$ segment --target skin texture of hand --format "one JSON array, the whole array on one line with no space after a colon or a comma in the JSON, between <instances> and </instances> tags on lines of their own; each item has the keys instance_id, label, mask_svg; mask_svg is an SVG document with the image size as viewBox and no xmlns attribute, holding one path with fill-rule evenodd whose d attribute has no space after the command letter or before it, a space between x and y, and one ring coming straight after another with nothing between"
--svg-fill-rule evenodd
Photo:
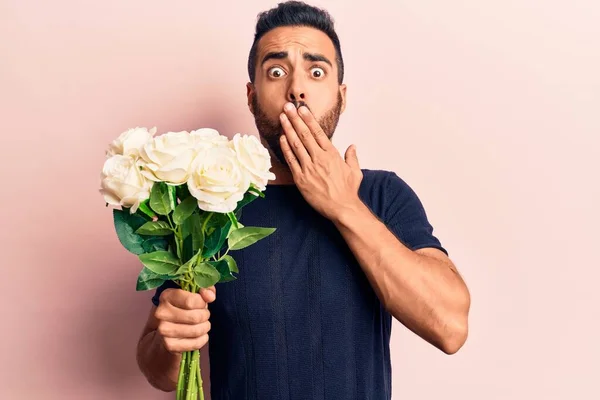
<instances>
[{"instance_id":1,"label":"skin texture of hand","mask_svg":"<svg viewBox=\"0 0 600 400\"><path fill-rule=\"evenodd\" d=\"M361 202L358 192L363 176L358 160L354 144L348 148L343 159L313 115L307 107L303 106L296 109L292 103L287 103L284 107L284 111L280 116L281 123L285 134L280 137L282 150L293 176L295 183L308 203L323 216L333 221L338 220L345 211L358 207Z\"/></svg>"},{"instance_id":2,"label":"skin texture of hand","mask_svg":"<svg viewBox=\"0 0 600 400\"><path fill-rule=\"evenodd\" d=\"M216 290L213 286L205 289L201 289L200 293L193 293L179 289L167 289L160 295L160 302L155 312L155 317L158 321L157 332L161 338L164 346L169 352L177 354L202 348L208 341L208 333L211 327L208 305L216 299Z\"/></svg>"}]
</instances>

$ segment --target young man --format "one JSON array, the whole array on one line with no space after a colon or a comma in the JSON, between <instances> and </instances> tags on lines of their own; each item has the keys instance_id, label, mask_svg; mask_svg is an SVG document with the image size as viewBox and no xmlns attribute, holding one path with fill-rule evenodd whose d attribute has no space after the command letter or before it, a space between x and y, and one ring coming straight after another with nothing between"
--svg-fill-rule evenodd
<instances>
[{"instance_id":1,"label":"young man","mask_svg":"<svg viewBox=\"0 0 600 400\"><path fill-rule=\"evenodd\" d=\"M210 330L211 399L303 400L314 399L391 399L391 368L389 346L392 317L448 355L459 350L467 338L470 297L468 289L436 236L416 193L393 172L360 169L355 147L350 147L342 158L330 141L346 102L346 87L343 83L343 61L339 41L328 13L300 2L288 2L260 15L248 64L250 80L247 86L248 104L263 142L271 151L276 180L269 183L265 197L245 207L242 218L245 225L277 227L276 233L235 255L241 270L237 280L220 286L217 298L214 287L193 295L167 283L155 293L149 319L140 340L138 352L139 366L152 385L166 391L175 390L181 352L204 347Z\"/></svg>"}]
</instances>

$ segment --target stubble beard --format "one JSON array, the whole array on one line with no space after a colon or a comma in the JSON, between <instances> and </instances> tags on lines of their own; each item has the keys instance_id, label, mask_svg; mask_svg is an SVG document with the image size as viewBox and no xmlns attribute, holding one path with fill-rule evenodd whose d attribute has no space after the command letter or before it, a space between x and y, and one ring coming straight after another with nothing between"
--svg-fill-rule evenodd
<instances>
[{"instance_id":1,"label":"stubble beard","mask_svg":"<svg viewBox=\"0 0 600 400\"><path fill-rule=\"evenodd\" d=\"M255 123L260 136L267 144L272 154L283 166L288 167L287 163L280 144L280 138L283 133L283 129L279 120L276 121L270 120L258 102L256 95L252 95L252 104L254 112ZM331 140L338 123L342 105L342 95L338 93L337 103L318 120L319 124L329 139ZM303 105L310 109L304 101L294 101L294 105L298 108Z\"/></svg>"}]
</instances>

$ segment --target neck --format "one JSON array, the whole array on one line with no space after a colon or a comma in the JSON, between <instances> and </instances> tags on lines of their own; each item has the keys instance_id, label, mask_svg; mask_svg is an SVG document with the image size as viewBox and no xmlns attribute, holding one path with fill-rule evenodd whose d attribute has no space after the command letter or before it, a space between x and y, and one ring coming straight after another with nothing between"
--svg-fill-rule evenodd
<instances>
[{"instance_id":1,"label":"neck","mask_svg":"<svg viewBox=\"0 0 600 400\"><path fill-rule=\"evenodd\" d=\"M290 169L288 165L281 162L279 160L274 154L270 147L264 138L260 134L259 136L260 140L263 145L269 152L271 160L272 167L271 168L271 173L272 171L277 178L268 182L269 185L295 185L294 179Z\"/></svg>"},{"instance_id":2,"label":"neck","mask_svg":"<svg viewBox=\"0 0 600 400\"><path fill-rule=\"evenodd\" d=\"M269 181L269 185L295 185L292 173L287 164L286 165L282 164L271 152L271 158L272 166L271 171L275 174L276 178L275 180Z\"/></svg>"}]
</instances>

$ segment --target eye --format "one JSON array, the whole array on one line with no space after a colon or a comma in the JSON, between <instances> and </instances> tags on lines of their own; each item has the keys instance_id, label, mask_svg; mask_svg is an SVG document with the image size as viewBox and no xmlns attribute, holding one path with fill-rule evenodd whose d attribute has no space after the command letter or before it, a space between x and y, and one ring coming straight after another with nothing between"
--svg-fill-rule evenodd
<instances>
[{"instance_id":1,"label":"eye","mask_svg":"<svg viewBox=\"0 0 600 400\"><path fill-rule=\"evenodd\" d=\"M268 70L268 75L274 78L279 78L285 75L285 71L280 67L273 67Z\"/></svg>"},{"instance_id":2,"label":"eye","mask_svg":"<svg viewBox=\"0 0 600 400\"><path fill-rule=\"evenodd\" d=\"M319 67L315 67L311 69L311 75L315 78L321 78L326 75L324 69Z\"/></svg>"}]
</instances>

